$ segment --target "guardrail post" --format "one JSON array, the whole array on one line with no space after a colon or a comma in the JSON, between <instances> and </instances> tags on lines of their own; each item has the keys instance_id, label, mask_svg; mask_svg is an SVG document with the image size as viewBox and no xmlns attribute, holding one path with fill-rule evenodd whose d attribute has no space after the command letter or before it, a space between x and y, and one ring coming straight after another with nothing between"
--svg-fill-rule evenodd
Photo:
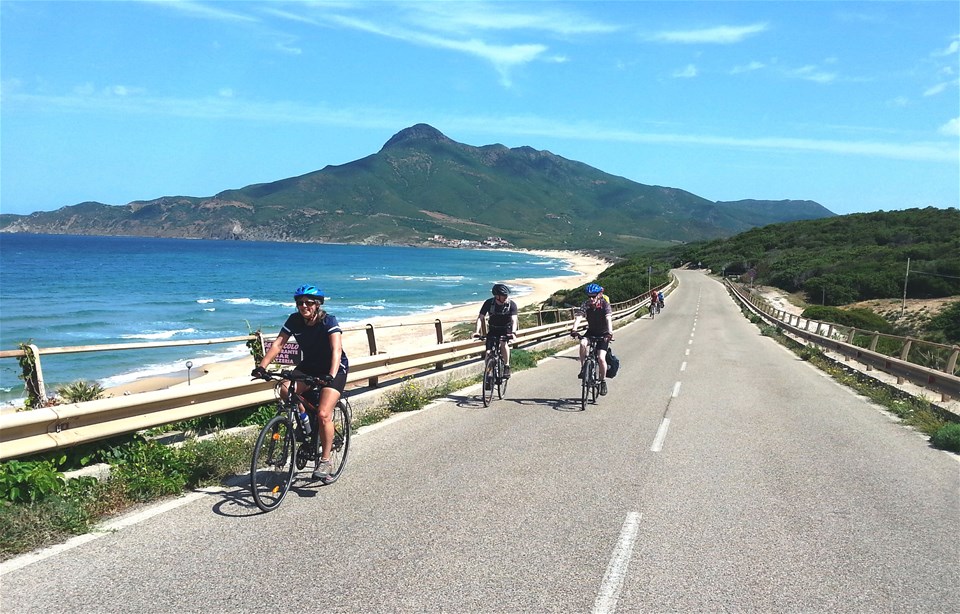
<instances>
[{"instance_id":1,"label":"guardrail post","mask_svg":"<svg viewBox=\"0 0 960 614\"><path fill-rule=\"evenodd\" d=\"M541 326L543 325L543 321L542 304L538 307L537 316L537 326Z\"/></svg>"},{"instance_id":2,"label":"guardrail post","mask_svg":"<svg viewBox=\"0 0 960 614\"><path fill-rule=\"evenodd\" d=\"M908 361L908 357L912 344L912 339L908 337L905 342L901 351L900 358L903 361ZM904 384L904 378L897 376L897 384Z\"/></svg>"},{"instance_id":3,"label":"guardrail post","mask_svg":"<svg viewBox=\"0 0 960 614\"><path fill-rule=\"evenodd\" d=\"M874 331L872 335L870 343L868 349L872 352L876 352L876 347L878 343L879 337L879 332ZM873 369L870 364L866 364L866 371L872 371Z\"/></svg>"},{"instance_id":4,"label":"guardrail post","mask_svg":"<svg viewBox=\"0 0 960 614\"><path fill-rule=\"evenodd\" d=\"M368 323L365 328L368 340L369 352L371 356L377 355L378 351L374 326ZM378 377L370 377L367 384L371 387L378 387Z\"/></svg>"},{"instance_id":5,"label":"guardrail post","mask_svg":"<svg viewBox=\"0 0 960 614\"><path fill-rule=\"evenodd\" d=\"M41 365L39 348L34 343L22 346L24 351L29 353L32 358L33 371L25 383L26 383L28 391L28 397L35 396L36 407L44 407L47 403L47 399Z\"/></svg>"},{"instance_id":6,"label":"guardrail post","mask_svg":"<svg viewBox=\"0 0 960 614\"><path fill-rule=\"evenodd\" d=\"M435 327L437 340L437 344L440 345L444 344L443 335L442 323L440 319L435 319ZM440 361L434 364L437 370L441 370L444 364L443 361Z\"/></svg>"},{"instance_id":7,"label":"guardrail post","mask_svg":"<svg viewBox=\"0 0 960 614\"><path fill-rule=\"evenodd\" d=\"M960 357L960 347L955 347L953 350L944 370L948 374L953 375L958 361L958 357ZM944 403L951 399L950 395L942 394L941 399Z\"/></svg>"}]
</instances>

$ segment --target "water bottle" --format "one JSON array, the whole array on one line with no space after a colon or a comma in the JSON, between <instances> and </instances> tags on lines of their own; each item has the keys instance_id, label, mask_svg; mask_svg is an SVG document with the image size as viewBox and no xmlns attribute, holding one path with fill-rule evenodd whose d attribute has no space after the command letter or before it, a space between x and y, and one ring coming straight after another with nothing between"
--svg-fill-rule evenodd
<instances>
[{"instance_id":1,"label":"water bottle","mask_svg":"<svg viewBox=\"0 0 960 614\"><path fill-rule=\"evenodd\" d=\"M299 412L299 415L304 435L309 435L311 432L311 426L309 416L306 411Z\"/></svg>"}]
</instances>

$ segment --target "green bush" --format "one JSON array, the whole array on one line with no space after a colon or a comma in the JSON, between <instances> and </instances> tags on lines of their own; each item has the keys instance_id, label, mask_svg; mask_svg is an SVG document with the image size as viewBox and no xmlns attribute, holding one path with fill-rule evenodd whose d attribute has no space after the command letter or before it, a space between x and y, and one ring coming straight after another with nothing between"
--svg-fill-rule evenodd
<instances>
[{"instance_id":1,"label":"green bush","mask_svg":"<svg viewBox=\"0 0 960 614\"><path fill-rule=\"evenodd\" d=\"M826 306L810 306L803 311L802 317L851 327L861 330L873 331L890 334L894 331L892 325L879 315L868 309L861 308L851 309L844 309Z\"/></svg>"},{"instance_id":2,"label":"green bush","mask_svg":"<svg viewBox=\"0 0 960 614\"><path fill-rule=\"evenodd\" d=\"M65 484L63 474L58 471L55 464L50 461L35 461L23 462L12 460L0 465L0 500L13 503L19 503L39 501L62 490Z\"/></svg>"},{"instance_id":3,"label":"green bush","mask_svg":"<svg viewBox=\"0 0 960 614\"><path fill-rule=\"evenodd\" d=\"M78 381L70 384L64 385L56 389L56 393L61 400L66 403L76 403L94 400L102 398L105 390L100 384L95 382L91 383L82 381Z\"/></svg>"},{"instance_id":4,"label":"green bush","mask_svg":"<svg viewBox=\"0 0 960 614\"><path fill-rule=\"evenodd\" d=\"M934 447L956 453L960 453L960 423L952 422L943 426L934 433L931 437L931 443Z\"/></svg>"},{"instance_id":5,"label":"green bush","mask_svg":"<svg viewBox=\"0 0 960 614\"><path fill-rule=\"evenodd\" d=\"M136 501L148 501L161 496L179 493L183 490L193 470L190 464L191 460L187 455L178 454L178 450L152 441L136 441L112 451L113 476L125 485L128 497Z\"/></svg>"},{"instance_id":6,"label":"green bush","mask_svg":"<svg viewBox=\"0 0 960 614\"><path fill-rule=\"evenodd\" d=\"M386 401L387 407L391 412L395 413L420 410L430 401L430 397L422 385L413 379L409 379L386 395Z\"/></svg>"}]
</instances>

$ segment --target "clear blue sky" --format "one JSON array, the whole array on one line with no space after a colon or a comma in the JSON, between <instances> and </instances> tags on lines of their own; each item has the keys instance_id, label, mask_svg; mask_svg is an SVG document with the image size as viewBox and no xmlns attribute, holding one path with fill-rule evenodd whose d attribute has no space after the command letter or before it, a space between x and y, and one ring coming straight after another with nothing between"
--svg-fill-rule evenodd
<instances>
[{"instance_id":1,"label":"clear blue sky","mask_svg":"<svg viewBox=\"0 0 960 614\"><path fill-rule=\"evenodd\" d=\"M953 1L899 2L276 2L4 1L0 2L0 165L0 212L29 213L92 200L116 205L170 195L209 196L223 190L295 176L374 154L393 134L416 123L428 123L454 140L477 146L495 143L541 149L638 182L684 189L710 200L810 199L839 214L927 206L960 207L960 3Z\"/></svg>"}]
</instances>

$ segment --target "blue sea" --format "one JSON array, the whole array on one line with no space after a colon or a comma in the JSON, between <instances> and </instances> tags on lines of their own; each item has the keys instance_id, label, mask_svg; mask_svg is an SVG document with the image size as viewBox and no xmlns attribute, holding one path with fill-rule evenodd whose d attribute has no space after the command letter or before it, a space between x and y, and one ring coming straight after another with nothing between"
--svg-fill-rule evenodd
<instances>
[{"instance_id":1,"label":"blue sea","mask_svg":"<svg viewBox=\"0 0 960 614\"><path fill-rule=\"evenodd\" d=\"M0 350L17 349L20 343L32 343L41 348L214 338L244 335L259 328L272 337L294 307L292 291L304 282L316 285L326 293L326 309L346 325L383 317L424 315L439 309L485 299L493 282L521 278L547 278L574 274L565 261L516 251L316 244L47 235L5 234L0 235ZM186 360L199 364L235 359L249 355L244 344L227 344L41 356L41 364L48 395L60 385L80 380L115 387L143 377L184 372ZM0 359L0 403L24 397L16 358ZM519 294L531 289L513 288Z\"/></svg>"}]
</instances>

